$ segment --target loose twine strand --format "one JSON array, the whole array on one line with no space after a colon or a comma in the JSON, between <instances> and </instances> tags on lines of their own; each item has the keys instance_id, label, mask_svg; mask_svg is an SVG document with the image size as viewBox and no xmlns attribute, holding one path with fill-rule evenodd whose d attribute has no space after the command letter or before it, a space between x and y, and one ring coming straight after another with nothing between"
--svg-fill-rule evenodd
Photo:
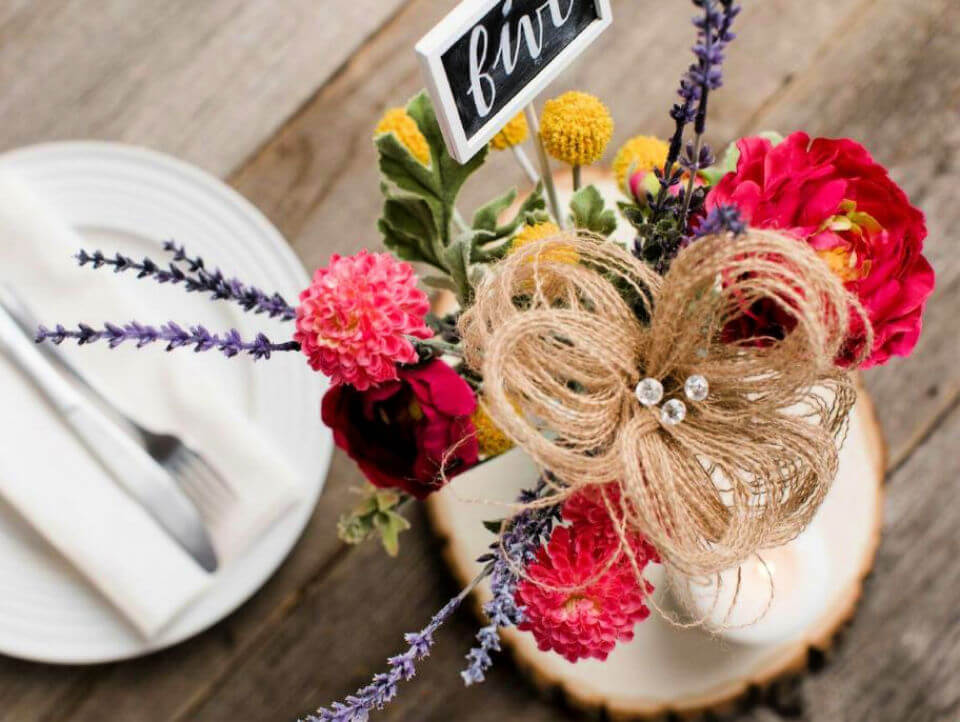
<instances>
[{"instance_id":1,"label":"loose twine strand","mask_svg":"<svg viewBox=\"0 0 960 722\"><path fill-rule=\"evenodd\" d=\"M869 335L870 325L860 304L807 245L775 232L754 230L736 239L723 236L703 238L682 251L663 278L618 245L582 232L567 232L523 247L493 267L477 286L475 303L460 318L466 364L482 375L484 404L493 421L557 481L552 504L594 485L619 484L621 503L607 508L628 557L632 557L627 536L639 532L656 547L670 572L690 577L718 575L766 549L789 542L807 526L831 485L837 469L838 452L857 393L849 373L835 364L856 314ZM710 393L705 402L688 402L688 416L677 426L662 425L658 408L643 408L633 393L638 381L648 376L662 381L667 398L682 398L684 379L698 373L709 379ZM762 330L742 332L756 312L774 313L787 332L777 339Z\"/></svg>"}]
</instances>

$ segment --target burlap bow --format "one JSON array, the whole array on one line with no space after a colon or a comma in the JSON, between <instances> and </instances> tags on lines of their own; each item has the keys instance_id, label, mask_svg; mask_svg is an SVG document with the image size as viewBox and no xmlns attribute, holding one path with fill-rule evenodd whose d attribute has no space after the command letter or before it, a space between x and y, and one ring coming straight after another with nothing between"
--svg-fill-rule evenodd
<instances>
[{"instance_id":1,"label":"burlap bow","mask_svg":"<svg viewBox=\"0 0 960 722\"><path fill-rule=\"evenodd\" d=\"M736 565L762 549L788 542L807 526L836 474L839 447L856 394L849 372L834 365L855 313L863 311L826 265L805 243L771 232L751 231L747 236L702 238L682 252L663 278L618 245L581 234L565 234L521 248L494 267L476 290L476 302L461 317L466 362L483 376L483 400L492 419L543 468L552 471L564 496L590 485L620 483L620 508L612 512L621 528L640 530L659 550L665 562L686 575L712 574ZM675 426L662 423L658 407L645 408L635 397L635 386L646 376L662 381L667 399L683 399L689 409L685 420ZM684 400L683 383L692 374L704 375L711 388L702 402ZM766 336L760 315L787 331Z\"/></svg>"}]
</instances>

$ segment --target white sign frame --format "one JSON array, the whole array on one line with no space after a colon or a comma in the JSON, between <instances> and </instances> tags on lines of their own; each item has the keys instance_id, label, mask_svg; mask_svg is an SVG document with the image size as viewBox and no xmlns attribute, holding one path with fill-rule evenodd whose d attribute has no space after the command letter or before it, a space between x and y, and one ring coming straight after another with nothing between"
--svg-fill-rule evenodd
<instances>
[{"instance_id":1,"label":"white sign frame","mask_svg":"<svg viewBox=\"0 0 960 722\"><path fill-rule=\"evenodd\" d=\"M502 108L496 113L471 137L467 136L441 59L448 49L488 13L505 0L467 0L461 3L416 44L416 50L427 87L434 104L439 124L450 153L459 163L464 163L475 155L518 113L533 101L547 85L594 41L613 22L610 0L593 0L599 19L593 22L538 73L536 77Z\"/></svg>"}]
</instances>

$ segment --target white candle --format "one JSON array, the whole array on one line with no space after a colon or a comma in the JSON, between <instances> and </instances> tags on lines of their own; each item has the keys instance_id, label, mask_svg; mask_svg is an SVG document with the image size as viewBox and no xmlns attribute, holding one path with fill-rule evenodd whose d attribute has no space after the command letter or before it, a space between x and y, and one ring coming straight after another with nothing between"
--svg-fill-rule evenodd
<instances>
[{"instance_id":1,"label":"white candle","mask_svg":"<svg viewBox=\"0 0 960 722\"><path fill-rule=\"evenodd\" d=\"M761 552L758 557L748 561L741 566L740 588L737 592L737 569L727 570L719 575L719 595L717 591L718 579L690 581L688 585L690 594L686 602L690 616L698 620L703 619L719 636L732 641L754 645L776 644L790 640L804 631L824 612L828 596L831 568L826 542L821 532L814 526L786 545Z\"/></svg>"}]
</instances>

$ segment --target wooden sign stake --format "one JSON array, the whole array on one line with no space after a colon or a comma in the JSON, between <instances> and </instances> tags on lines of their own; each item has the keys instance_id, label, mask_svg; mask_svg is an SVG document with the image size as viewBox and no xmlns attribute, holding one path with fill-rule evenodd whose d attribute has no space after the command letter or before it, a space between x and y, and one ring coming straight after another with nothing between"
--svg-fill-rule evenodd
<instances>
[{"instance_id":1,"label":"wooden sign stake","mask_svg":"<svg viewBox=\"0 0 960 722\"><path fill-rule=\"evenodd\" d=\"M550 169L548 157L541 138L539 120L534 106L531 102L524 110L530 130L536 144L541 171L541 176L546 190L549 207L561 231L565 228L564 220L561 214L552 173Z\"/></svg>"},{"instance_id":2,"label":"wooden sign stake","mask_svg":"<svg viewBox=\"0 0 960 722\"><path fill-rule=\"evenodd\" d=\"M527 176L531 183L535 184L541 179L524 150L518 146L512 146L511 150L514 156L521 168Z\"/></svg>"}]
</instances>

